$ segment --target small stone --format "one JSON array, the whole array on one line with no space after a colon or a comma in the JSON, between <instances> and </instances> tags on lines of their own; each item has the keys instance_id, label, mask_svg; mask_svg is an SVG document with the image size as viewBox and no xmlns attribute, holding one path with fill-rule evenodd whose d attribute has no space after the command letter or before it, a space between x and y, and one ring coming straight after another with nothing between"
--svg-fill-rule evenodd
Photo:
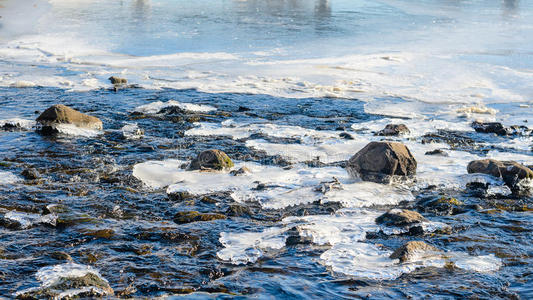
<instances>
[{"instance_id":1,"label":"small stone","mask_svg":"<svg viewBox=\"0 0 533 300\"><path fill-rule=\"evenodd\" d=\"M89 236L96 237L94 238L110 239L115 235L114 230L110 229L99 229L101 230L88 231L84 233L84 235Z\"/></svg>"},{"instance_id":2,"label":"small stone","mask_svg":"<svg viewBox=\"0 0 533 300\"><path fill-rule=\"evenodd\" d=\"M21 174L25 179L29 180L33 180L38 179L41 177L39 172L36 169L31 168L23 170Z\"/></svg>"},{"instance_id":3,"label":"small stone","mask_svg":"<svg viewBox=\"0 0 533 300\"><path fill-rule=\"evenodd\" d=\"M184 212L180 212L176 214L174 218L174 222L178 224L182 224L201 221L211 221L215 220L226 219L226 216L216 213L202 213L195 211L186 211Z\"/></svg>"},{"instance_id":4,"label":"small stone","mask_svg":"<svg viewBox=\"0 0 533 300\"><path fill-rule=\"evenodd\" d=\"M410 241L400 247L393 252L390 256L391 259L399 259L401 263L410 261L419 257L430 256L436 252L440 252L438 249L421 241Z\"/></svg>"},{"instance_id":5,"label":"small stone","mask_svg":"<svg viewBox=\"0 0 533 300\"><path fill-rule=\"evenodd\" d=\"M57 260L62 260L71 261L73 260L71 256L67 253L62 251L57 251L49 254L50 257Z\"/></svg>"},{"instance_id":6,"label":"small stone","mask_svg":"<svg viewBox=\"0 0 533 300\"><path fill-rule=\"evenodd\" d=\"M449 155L448 153L443 150L439 149L435 149L435 150L425 152L425 155L434 155L448 157Z\"/></svg>"},{"instance_id":7,"label":"small stone","mask_svg":"<svg viewBox=\"0 0 533 300\"><path fill-rule=\"evenodd\" d=\"M393 209L376 218L376 223L389 226L395 226L399 227L406 226L419 223L426 219L419 213L415 211L403 209Z\"/></svg>"},{"instance_id":8,"label":"small stone","mask_svg":"<svg viewBox=\"0 0 533 300\"><path fill-rule=\"evenodd\" d=\"M232 168L234 165L232 161L227 154L222 151L218 150L207 150L202 152L189 164L188 169L191 170L206 170L211 171L215 170L217 171L226 170Z\"/></svg>"},{"instance_id":9,"label":"small stone","mask_svg":"<svg viewBox=\"0 0 533 300\"><path fill-rule=\"evenodd\" d=\"M117 85L122 85L127 84L127 79L114 76L112 76L108 78L112 84Z\"/></svg>"},{"instance_id":10,"label":"small stone","mask_svg":"<svg viewBox=\"0 0 533 300\"><path fill-rule=\"evenodd\" d=\"M386 127L377 133L375 134L378 136L395 136L406 135L410 133L410 131L406 125L404 124L387 124Z\"/></svg>"},{"instance_id":11,"label":"small stone","mask_svg":"<svg viewBox=\"0 0 533 300\"><path fill-rule=\"evenodd\" d=\"M340 137L347 140L354 140L353 136L350 134L346 132L343 132L339 134Z\"/></svg>"},{"instance_id":12,"label":"small stone","mask_svg":"<svg viewBox=\"0 0 533 300\"><path fill-rule=\"evenodd\" d=\"M251 173L251 170L246 167L243 167L239 168L240 169L230 171L230 174L234 176L242 175L244 174Z\"/></svg>"},{"instance_id":13,"label":"small stone","mask_svg":"<svg viewBox=\"0 0 533 300\"><path fill-rule=\"evenodd\" d=\"M225 214L228 216L236 216L240 217L243 216L247 216L251 215L251 213L250 209L246 206L235 204L228 206L228 208Z\"/></svg>"}]
</instances>

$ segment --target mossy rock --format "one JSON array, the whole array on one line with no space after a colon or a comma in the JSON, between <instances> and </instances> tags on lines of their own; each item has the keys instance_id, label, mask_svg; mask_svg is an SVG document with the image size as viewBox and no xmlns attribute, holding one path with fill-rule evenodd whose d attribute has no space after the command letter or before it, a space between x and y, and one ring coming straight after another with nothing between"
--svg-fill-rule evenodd
<instances>
[{"instance_id":1,"label":"mossy rock","mask_svg":"<svg viewBox=\"0 0 533 300\"><path fill-rule=\"evenodd\" d=\"M234 164L227 154L219 150L214 149L212 150L207 150L202 152L193 160L191 162L188 167L189 170L214 170L218 171L231 169L234 165Z\"/></svg>"},{"instance_id":2,"label":"mossy rock","mask_svg":"<svg viewBox=\"0 0 533 300\"><path fill-rule=\"evenodd\" d=\"M188 211L184 212L180 212L176 214L174 218L174 222L178 224L184 224L193 222L204 221L211 221L215 220L226 219L226 216L216 213L202 213L195 211Z\"/></svg>"},{"instance_id":3,"label":"mossy rock","mask_svg":"<svg viewBox=\"0 0 533 300\"><path fill-rule=\"evenodd\" d=\"M46 298L51 299L62 299L83 298L98 297L114 295L114 292L107 281L92 273L88 273L81 277L63 277L56 281L53 285L38 289L29 291L25 293L17 295L17 299L42 299ZM84 289L81 293L74 295L60 297L62 292L74 289Z\"/></svg>"}]
</instances>

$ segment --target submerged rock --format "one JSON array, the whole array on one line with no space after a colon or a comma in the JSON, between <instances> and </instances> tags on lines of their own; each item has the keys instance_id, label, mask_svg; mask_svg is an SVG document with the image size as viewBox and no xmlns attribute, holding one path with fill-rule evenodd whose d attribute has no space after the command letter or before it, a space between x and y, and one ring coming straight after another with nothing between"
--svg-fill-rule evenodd
<instances>
[{"instance_id":1,"label":"submerged rock","mask_svg":"<svg viewBox=\"0 0 533 300\"><path fill-rule=\"evenodd\" d=\"M40 124L43 126L41 130L44 133L51 133L55 132L55 126L63 124L69 124L81 128L95 130L103 130L103 124L101 120L95 117L84 114L71 108L61 104L52 106L43 112L36 120Z\"/></svg>"},{"instance_id":2,"label":"submerged rock","mask_svg":"<svg viewBox=\"0 0 533 300\"><path fill-rule=\"evenodd\" d=\"M455 198L451 197L443 197L445 196L435 199L433 198L423 199L417 203L417 207L425 212L432 213L436 215L454 215L459 214L465 212L464 205L462 202Z\"/></svg>"},{"instance_id":3,"label":"submerged rock","mask_svg":"<svg viewBox=\"0 0 533 300\"><path fill-rule=\"evenodd\" d=\"M89 267L72 263L67 264L45 267L38 271L36 278L43 283L40 287L32 288L15 293L17 299L40 299L44 298L51 299L62 299L85 298L109 296L114 295L114 292L107 281L99 275L97 271Z\"/></svg>"},{"instance_id":4,"label":"submerged rock","mask_svg":"<svg viewBox=\"0 0 533 300\"><path fill-rule=\"evenodd\" d=\"M421 241L411 241L406 243L394 251L390 256L391 259L399 259L401 263L411 261L417 258L426 256L430 256L436 252L439 252L439 249L436 248Z\"/></svg>"},{"instance_id":5,"label":"submerged rock","mask_svg":"<svg viewBox=\"0 0 533 300\"><path fill-rule=\"evenodd\" d=\"M425 155L432 155L448 157L449 155L448 153L443 150L439 149L435 149L435 150L425 152Z\"/></svg>"},{"instance_id":6,"label":"submerged rock","mask_svg":"<svg viewBox=\"0 0 533 300\"><path fill-rule=\"evenodd\" d=\"M346 132L343 132L339 134L340 137L347 140L354 140L354 137L350 134Z\"/></svg>"},{"instance_id":7,"label":"submerged rock","mask_svg":"<svg viewBox=\"0 0 533 300\"><path fill-rule=\"evenodd\" d=\"M402 176L416 175L417 162L407 147L401 143L380 141L382 142L372 142L367 145L361 150L349 159L347 163L346 168L350 175L356 178L360 178L366 181L371 181L381 183L389 181L391 176L395 175Z\"/></svg>"},{"instance_id":8,"label":"submerged rock","mask_svg":"<svg viewBox=\"0 0 533 300\"><path fill-rule=\"evenodd\" d=\"M188 167L189 170L217 170L215 171L226 170L232 168L234 164L227 154L219 150L214 149L212 150L207 150L202 152L193 160L191 162Z\"/></svg>"},{"instance_id":9,"label":"submerged rock","mask_svg":"<svg viewBox=\"0 0 533 300\"><path fill-rule=\"evenodd\" d=\"M404 209L392 209L377 218L375 223L390 226L394 226L401 227L419 223L426 219L418 212Z\"/></svg>"},{"instance_id":10,"label":"submerged rock","mask_svg":"<svg viewBox=\"0 0 533 300\"><path fill-rule=\"evenodd\" d=\"M468 173L481 173L490 175L495 177L502 178L505 183L516 196L525 192L529 193L529 191L525 191L524 187L520 182L525 179L533 179L533 170L521 164L514 161L500 161L492 159L486 159L482 160L478 160L470 162L467 167Z\"/></svg>"},{"instance_id":11,"label":"submerged rock","mask_svg":"<svg viewBox=\"0 0 533 300\"><path fill-rule=\"evenodd\" d=\"M237 176L249 173L251 173L251 170L246 167L245 167L238 168L240 169L230 171L230 174L234 176Z\"/></svg>"},{"instance_id":12,"label":"submerged rock","mask_svg":"<svg viewBox=\"0 0 533 300\"><path fill-rule=\"evenodd\" d=\"M25 179L29 180L33 180L38 179L41 177L39 173L36 169L31 168L23 170L21 174Z\"/></svg>"},{"instance_id":13,"label":"submerged rock","mask_svg":"<svg viewBox=\"0 0 533 300\"><path fill-rule=\"evenodd\" d=\"M394 136L405 135L410 133L410 131L406 125L404 124L387 124L385 128L375 134L378 136Z\"/></svg>"},{"instance_id":14,"label":"submerged rock","mask_svg":"<svg viewBox=\"0 0 533 300\"><path fill-rule=\"evenodd\" d=\"M184 212L180 212L176 214L174 218L174 222L178 224L182 224L200 221L211 221L215 220L226 219L226 216L216 213L202 213L195 211L186 211Z\"/></svg>"}]
</instances>

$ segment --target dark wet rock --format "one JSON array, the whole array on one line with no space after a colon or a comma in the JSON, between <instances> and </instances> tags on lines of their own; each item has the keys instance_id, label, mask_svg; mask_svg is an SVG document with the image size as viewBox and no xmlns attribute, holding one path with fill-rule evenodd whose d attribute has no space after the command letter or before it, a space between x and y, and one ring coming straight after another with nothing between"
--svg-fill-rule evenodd
<instances>
[{"instance_id":1,"label":"dark wet rock","mask_svg":"<svg viewBox=\"0 0 533 300\"><path fill-rule=\"evenodd\" d=\"M340 137L347 140L352 140L354 139L352 135L346 132L343 132L339 134Z\"/></svg>"},{"instance_id":2,"label":"dark wet rock","mask_svg":"<svg viewBox=\"0 0 533 300\"><path fill-rule=\"evenodd\" d=\"M184 224L193 222L204 221L211 221L215 220L226 219L226 216L216 213L202 213L195 211L187 211L183 212L180 212L176 214L174 218L174 222L178 224Z\"/></svg>"},{"instance_id":3,"label":"dark wet rock","mask_svg":"<svg viewBox=\"0 0 533 300\"><path fill-rule=\"evenodd\" d=\"M34 289L30 289L17 295L17 299L62 299L85 298L109 296L114 295L114 292L107 281L101 278L97 275L93 273L87 273L86 275L78 277L62 277L52 283L52 284ZM66 291L70 291L79 290L73 295ZM63 292L67 292L65 295L62 295Z\"/></svg>"},{"instance_id":4,"label":"dark wet rock","mask_svg":"<svg viewBox=\"0 0 533 300\"><path fill-rule=\"evenodd\" d=\"M320 193L325 194L330 191L333 190L341 190L344 188L343 187L339 180L335 177L333 177L333 180L329 181L321 182L315 189L315 191Z\"/></svg>"},{"instance_id":5,"label":"dark wet rock","mask_svg":"<svg viewBox=\"0 0 533 300\"><path fill-rule=\"evenodd\" d=\"M498 122L486 122L488 123L478 121L474 121L471 125L475 130L476 132L483 133L496 133L494 134L505 136L513 133L513 129L507 128L500 123Z\"/></svg>"},{"instance_id":6,"label":"dark wet rock","mask_svg":"<svg viewBox=\"0 0 533 300\"><path fill-rule=\"evenodd\" d=\"M251 173L251 170L246 167L245 167L238 168L240 169L230 171L230 174L234 176L236 176Z\"/></svg>"},{"instance_id":7,"label":"dark wet rock","mask_svg":"<svg viewBox=\"0 0 533 300\"><path fill-rule=\"evenodd\" d=\"M36 120L40 124L42 125L41 132L44 133L54 133L54 126L62 124L71 124L76 126L82 128L97 130L103 130L103 124L101 120L95 117L84 114L71 108L64 105L59 104L52 106L43 112Z\"/></svg>"},{"instance_id":8,"label":"dark wet rock","mask_svg":"<svg viewBox=\"0 0 533 300\"><path fill-rule=\"evenodd\" d=\"M107 79L113 84L116 85L123 85L127 84L127 79L114 76L112 76Z\"/></svg>"},{"instance_id":9,"label":"dark wet rock","mask_svg":"<svg viewBox=\"0 0 533 300\"><path fill-rule=\"evenodd\" d=\"M23 170L21 174L25 179L29 180L33 180L38 179L41 177L39 172L36 169L30 168Z\"/></svg>"},{"instance_id":10,"label":"dark wet rock","mask_svg":"<svg viewBox=\"0 0 533 300\"><path fill-rule=\"evenodd\" d=\"M425 256L435 254L435 252L439 252L439 250L433 246L429 245L422 241L409 241L394 251L390 256L391 259L399 259L401 263L408 262L420 256L420 255Z\"/></svg>"},{"instance_id":11,"label":"dark wet rock","mask_svg":"<svg viewBox=\"0 0 533 300\"><path fill-rule=\"evenodd\" d=\"M23 227L21 223L15 220L14 220L7 218L6 218L2 215L0 215L0 227L3 227L10 230L19 230Z\"/></svg>"},{"instance_id":12,"label":"dark wet rock","mask_svg":"<svg viewBox=\"0 0 533 300\"><path fill-rule=\"evenodd\" d=\"M232 161L227 154L219 150L214 149L212 150L207 150L202 152L193 160L191 162L188 167L189 170L215 170L217 171L231 169L234 165Z\"/></svg>"},{"instance_id":13,"label":"dark wet rock","mask_svg":"<svg viewBox=\"0 0 533 300\"><path fill-rule=\"evenodd\" d=\"M514 195L530 194L532 192L527 190L527 188L520 183L524 179L533 179L533 170L521 164L514 161L500 161L492 159L485 159L483 160L478 160L470 162L467 167L468 174L475 173L481 173L490 175L498 178L502 178L506 185L510 188Z\"/></svg>"},{"instance_id":14,"label":"dark wet rock","mask_svg":"<svg viewBox=\"0 0 533 300\"><path fill-rule=\"evenodd\" d=\"M419 213L415 211L403 209L393 209L376 218L376 223L381 225L394 226L400 227L407 226L419 223L426 219Z\"/></svg>"},{"instance_id":15,"label":"dark wet rock","mask_svg":"<svg viewBox=\"0 0 533 300\"><path fill-rule=\"evenodd\" d=\"M195 196L191 194L188 192L184 191L182 192L175 192L168 194L168 196L171 200L176 201L182 201L188 199L190 199L194 197Z\"/></svg>"},{"instance_id":16,"label":"dark wet rock","mask_svg":"<svg viewBox=\"0 0 533 300\"><path fill-rule=\"evenodd\" d=\"M311 236L306 236L302 235L297 227L293 227L287 231L286 246L304 245L308 245L313 243L313 240Z\"/></svg>"},{"instance_id":17,"label":"dark wet rock","mask_svg":"<svg viewBox=\"0 0 533 300\"><path fill-rule=\"evenodd\" d=\"M410 176L416 174L417 162L407 147L401 143L380 141L382 142L372 142L367 145L361 150L349 159L347 163L346 168L350 175L356 178L360 178L366 181L371 181L381 183L390 181L391 176L395 175L400 176Z\"/></svg>"},{"instance_id":18,"label":"dark wet rock","mask_svg":"<svg viewBox=\"0 0 533 300\"><path fill-rule=\"evenodd\" d=\"M380 136L395 136L406 135L410 133L410 131L406 125L404 124L387 124L385 128L375 134L375 135Z\"/></svg>"},{"instance_id":19,"label":"dark wet rock","mask_svg":"<svg viewBox=\"0 0 533 300\"><path fill-rule=\"evenodd\" d=\"M417 204L417 207L422 211L432 213L436 215L454 215L459 214L465 212L464 203L455 198L451 197L444 197L434 198L428 198L420 200Z\"/></svg>"},{"instance_id":20,"label":"dark wet rock","mask_svg":"<svg viewBox=\"0 0 533 300\"><path fill-rule=\"evenodd\" d=\"M435 133L430 133L426 134L422 137L421 144L440 143L445 143L449 145L451 149L456 149L463 150L471 152L475 150L478 150L479 146L474 139L469 136L468 137L468 133L456 131L443 130L439 130Z\"/></svg>"},{"instance_id":21,"label":"dark wet rock","mask_svg":"<svg viewBox=\"0 0 533 300\"><path fill-rule=\"evenodd\" d=\"M243 112L250 111L250 108L245 107L243 106L239 106L238 111L239 112Z\"/></svg>"},{"instance_id":22,"label":"dark wet rock","mask_svg":"<svg viewBox=\"0 0 533 300\"><path fill-rule=\"evenodd\" d=\"M477 131L475 132L486 133L494 133L498 135L507 135L511 132L499 122L485 122L475 121L470 125Z\"/></svg>"},{"instance_id":23,"label":"dark wet rock","mask_svg":"<svg viewBox=\"0 0 533 300\"><path fill-rule=\"evenodd\" d=\"M89 230L84 232L83 234L87 236L104 239L112 239L115 234L114 230L110 229L101 229L97 230Z\"/></svg>"},{"instance_id":24,"label":"dark wet rock","mask_svg":"<svg viewBox=\"0 0 533 300\"><path fill-rule=\"evenodd\" d=\"M233 204L229 206L225 213L228 216L236 216L240 217L245 216L250 216L251 214L250 208L246 206L237 204Z\"/></svg>"},{"instance_id":25,"label":"dark wet rock","mask_svg":"<svg viewBox=\"0 0 533 300\"><path fill-rule=\"evenodd\" d=\"M47 256L56 260L65 261L71 261L73 260L71 256L67 253L62 251L56 251L51 253Z\"/></svg>"},{"instance_id":26,"label":"dark wet rock","mask_svg":"<svg viewBox=\"0 0 533 300\"><path fill-rule=\"evenodd\" d=\"M425 152L425 155L432 155L448 157L450 155L445 151L440 149L436 149L434 150Z\"/></svg>"}]
</instances>

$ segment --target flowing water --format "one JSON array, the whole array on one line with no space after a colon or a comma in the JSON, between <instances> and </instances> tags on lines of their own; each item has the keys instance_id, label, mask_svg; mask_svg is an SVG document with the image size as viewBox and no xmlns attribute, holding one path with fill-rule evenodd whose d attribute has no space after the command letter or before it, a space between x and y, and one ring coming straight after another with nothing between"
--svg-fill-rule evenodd
<instances>
[{"instance_id":1,"label":"flowing water","mask_svg":"<svg viewBox=\"0 0 533 300\"><path fill-rule=\"evenodd\" d=\"M108 281L118 297L263 298L461 298L533 298L532 197L514 198L501 180L480 174L467 174L466 165L474 159L493 158L533 165L531 130L507 137L476 132L470 125L474 119L528 127L533 119L533 2L524 0L481 1L333 0L203 0L193 1L171 0L0 0L0 296L11 297L61 276L91 272ZM411 133L391 139L405 143L418 161L417 180L386 185L351 179L345 169L346 160L370 142L385 139L373 134L389 123L405 123ZM37 114L59 102L103 120L103 132L67 127L55 136L42 136L34 130ZM206 148L226 151L238 167L246 166L251 172L238 177L225 172L190 172L180 168ZM422 233L376 225L375 218L395 206L417 210L425 216ZM422 240L444 251L444 256L425 257L404 264L388 257L397 247L410 240ZM217 220L184 222L174 218L179 212L211 213ZM127 78L131 86L114 89L107 79L112 75ZM490 183L489 190L481 196L470 182ZM425 155L434 149L443 149L449 156ZM27 176L26 169L38 172L37 176Z\"/></svg>"}]
</instances>

